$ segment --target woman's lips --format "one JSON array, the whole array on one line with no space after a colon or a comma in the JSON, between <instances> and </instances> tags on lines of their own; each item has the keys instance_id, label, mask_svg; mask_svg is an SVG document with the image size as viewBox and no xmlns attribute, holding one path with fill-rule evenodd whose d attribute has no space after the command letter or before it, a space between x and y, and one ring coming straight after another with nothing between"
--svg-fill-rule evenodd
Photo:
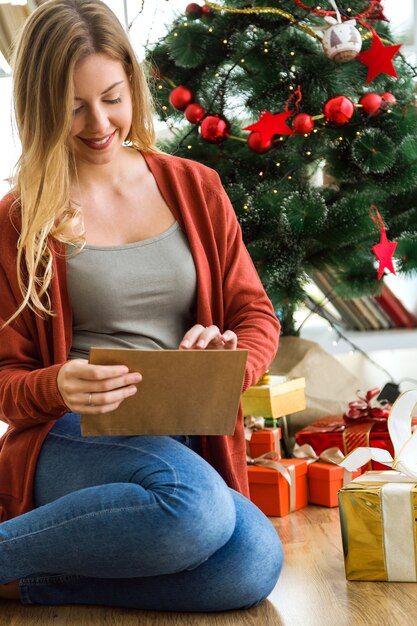
<instances>
[{"instance_id":1,"label":"woman's lips","mask_svg":"<svg viewBox=\"0 0 417 626\"><path fill-rule=\"evenodd\" d=\"M88 139L81 137L78 138L91 149L99 151L104 150L110 145L116 132L115 130L113 133L100 138L94 139Z\"/></svg>"}]
</instances>

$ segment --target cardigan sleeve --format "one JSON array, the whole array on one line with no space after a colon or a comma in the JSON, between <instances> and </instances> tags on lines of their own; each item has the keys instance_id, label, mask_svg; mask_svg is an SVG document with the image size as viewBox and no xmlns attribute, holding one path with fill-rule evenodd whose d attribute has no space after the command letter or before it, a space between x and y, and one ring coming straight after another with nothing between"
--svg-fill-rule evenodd
<instances>
[{"instance_id":1,"label":"cardigan sleeve","mask_svg":"<svg viewBox=\"0 0 417 626\"><path fill-rule=\"evenodd\" d=\"M47 345L41 345L39 328L46 323L27 307L18 317L5 327L1 328L5 321L17 310L22 298L17 282L16 257L17 232L9 217L9 203L7 198L0 203L0 223L2 234L2 244L0 252L0 419L20 429L29 427L41 422L46 422L61 416L68 410L64 403L57 387L56 379L61 365L46 356L50 351Z\"/></svg>"},{"instance_id":2,"label":"cardigan sleeve","mask_svg":"<svg viewBox=\"0 0 417 626\"><path fill-rule=\"evenodd\" d=\"M247 249L243 241L241 229L231 203L220 182L216 187L217 205L216 210L217 216L220 208L223 214L223 225L221 229L226 231L226 238L219 232L223 275L223 302L225 326L224 330L229 329L234 331L238 338L238 348L248 349L248 359L243 390L256 383L268 368L276 353L278 345L280 326L271 302L266 293ZM222 219L217 221L222 224Z\"/></svg>"}]
</instances>

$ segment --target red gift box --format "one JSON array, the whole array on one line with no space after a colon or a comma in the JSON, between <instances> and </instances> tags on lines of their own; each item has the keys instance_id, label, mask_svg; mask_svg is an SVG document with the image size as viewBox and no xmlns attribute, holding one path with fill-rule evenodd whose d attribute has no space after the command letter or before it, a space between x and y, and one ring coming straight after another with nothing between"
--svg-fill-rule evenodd
<instances>
[{"instance_id":1,"label":"red gift box","mask_svg":"<svg viewBox=\"0 0 417 626\"><path fill-rule=\"evenodd\" d=\"M395 452L385 423L385 430L381 430L381 422L363 421L348 425L342 416L339 417L329 417L320 419L307 426L295 434L296 442L300 445L307 443L312 446L317 455L320 455L326 448L337 447L346 455L357 447L375 447L388 450L392 456ZM387 469L378 463L372 461L372 469Z\"/></svg>"},{"instance_id":2,"label":"red gift box","mask_svg":"<svg viewBox=\"0 0 417 626\"><path fill-rule=\"evenodd\" d=\"M250 494L250 498L266 515L282 517L290 513L291 503L290 485L278 470L267 467L254 465L248 465L248 473ZM307 462L303 459L281 459L279 463L290 470L290 475L292 474L294 479L291 488L293 491L293 510L297 510L307 505Z\"/></svg>"},{"instance_id":3,"label":"red gift box","mask_svg":"<svg viewBox=\"0 0 417 626\"><path fill-rule=\"evenodd\" d=\"M254 431L251 435L251 437L248 443L249 445L250 456L253 458L258 457L270 451L275 451L278 455L280 459L281 455L280 441L282 436L281 428L277 428Z\"/></svg>"},{"instance_id":4,"label":"red gift box","mask_svg":"<svg viewBox=\"0 0 417 626\"><path fill-rule=\"evenodd\" d=\"M317 461L309 464L307 473L308 479L308 499L310 503L330 507L338 506L338 491L343 487L344 473L344 468L334 464ZM361 474L361 469L352 472L352 480Z\"/></svg>"}]
</instances>

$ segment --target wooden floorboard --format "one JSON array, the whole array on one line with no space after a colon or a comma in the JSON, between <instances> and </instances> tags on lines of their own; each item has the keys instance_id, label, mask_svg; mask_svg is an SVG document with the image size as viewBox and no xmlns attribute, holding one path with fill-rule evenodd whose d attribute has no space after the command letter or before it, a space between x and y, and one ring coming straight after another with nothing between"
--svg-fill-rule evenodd
<instances>
[{"instance_id":1,"label":"wooden floorboard","mask_svg":"<svg viewBox=\"0 0 417 626\"><path fill-rule=\"evenodd\" d=\"M285 563L281 578L269 598L259 606L250 610L213 614L166 613L95 607L79 607L75 606L55 607L23 606L16 602L0 601L0 626L192 626L417 626L417 583L390 583L346 582L345 577L338 514L338 510L311 506L283 518L271 518L284 543Z\"/></svg>"}]
</instances>

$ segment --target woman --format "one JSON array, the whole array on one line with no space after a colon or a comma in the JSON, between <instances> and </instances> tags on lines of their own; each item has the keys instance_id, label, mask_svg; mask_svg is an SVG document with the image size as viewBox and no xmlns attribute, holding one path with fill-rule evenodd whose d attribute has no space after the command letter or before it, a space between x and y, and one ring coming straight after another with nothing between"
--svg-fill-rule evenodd
<instances>
[{"instance_id":1,"label":"woman","mask_svg":"<svg viewBox=\"0 0 417 626\"><path fill-rule=\"evenodd\" d=\"M98 366L87 363L88 351L92 345L161 349L249 349L244 389L255 383L271 361L277 348L278 323L245 248L235 215L215 172L197 163L159 153L154 146L150 97L144 77L119 21L100 0L50 0L30 15L18 43L14 60L15 108L22 148L15 188L0 204L1 251L0 256L0 412L9 427L0 444L0 597L15 597L28 604L95 604L174 611L216 611L254 606L271 592L282 567L282 545L266 517L248 500L243 426L240 412L234 437L80 437L80 414L103 414L113 410L140 388L141 375L121 366Z\"/></svg>"}]
</instances>

